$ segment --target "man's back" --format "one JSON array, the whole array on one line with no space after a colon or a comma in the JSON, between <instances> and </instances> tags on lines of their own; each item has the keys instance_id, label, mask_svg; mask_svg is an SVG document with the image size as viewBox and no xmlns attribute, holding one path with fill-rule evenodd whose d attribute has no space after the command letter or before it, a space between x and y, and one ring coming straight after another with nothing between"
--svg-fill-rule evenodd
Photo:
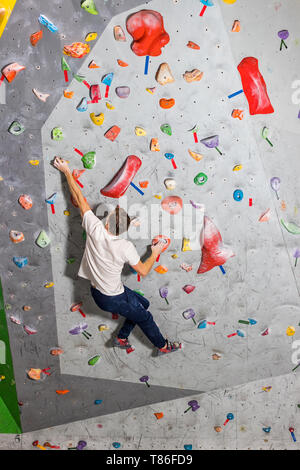
<instances>
[{"instance_id":1,"label":"man's back","mask_svg":"<svg viewBox=\"0 0 300 470\"><path fill-rule=\"evenodd\" d=\"M82 225L86 232L87 236L86 245L80 268L78 274L79 276L90 280L92 285L102 293L109 296L119 295L125 291L121 280L121 274L124 264L127 263L134 265L139 264L140 258L133 244L129 241L110 234L105 228L100 220L89 210L84 215Z\"/></svg>"}]
</instances>

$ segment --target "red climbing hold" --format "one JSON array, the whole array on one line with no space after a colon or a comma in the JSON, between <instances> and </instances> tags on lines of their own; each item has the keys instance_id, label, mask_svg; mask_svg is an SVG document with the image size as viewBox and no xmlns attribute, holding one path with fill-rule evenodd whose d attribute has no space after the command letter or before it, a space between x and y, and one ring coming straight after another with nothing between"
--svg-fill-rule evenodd
<instances>
[{"instance_id":1,"label":"red climbing hold","mask_svg":"<svg viewBox=\"0 0 300 470\"><path fill-rule=\"evenodd\" d=\"M160 56L162 47L169 43L170 39L169 34L165 31L163 17L159 12L151 10L142 10L129 16L126 23L127 30L134 40L131 46L133 52L139 56Z\"/></svg>"},{"instance_id":2,"label":"red climbing hold","mask_svg":"<svg viewBox=\"0 0 300 470\"><path fill-rule=\"evenodd\" d=\"M142 165L142 161L138 157L134 155L129 155L126 160L122 167L108 185L106 186L100 191L102 195L113 198L118 198L124 195L137 172Z\"/></svg>"}]
</instances>

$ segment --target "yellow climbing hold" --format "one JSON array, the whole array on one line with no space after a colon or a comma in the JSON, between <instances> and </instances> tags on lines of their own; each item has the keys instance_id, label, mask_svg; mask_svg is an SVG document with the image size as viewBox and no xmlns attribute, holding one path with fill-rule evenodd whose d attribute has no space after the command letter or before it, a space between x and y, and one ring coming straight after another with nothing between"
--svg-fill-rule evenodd
<instances>
[{"instance_id":1,"label":"yellow climbing hold","mask_svg":"<svg viewBox=\"0 0 300 470\"><path fill-rule=\"evenodd\" d=\"M239 171L244 167L241 165L236 165L235 167L234 165L233 171Z\"/></svg>"},{"instance_id":2,"label":"yellow climbing hold","mask_svg":"<svg viewBox=\"0 0 300 470\"><path fill-rule=\"evenodd\" d=\"M161 198L162 200L162 194L160 193L154 195L155 198L160 200Z\"/></svg>"},{"instance_id":3,"label":"yellow climbing hold","mask_svg":"<svg viewBox=\"0 0 300 470\"><path fill-rule=\"evenodd\" d=\"M229 4L233 4L237 1L235 0L223 0L224 3Z\"/></svg>"},{"instance_id":4,"label":"yellow climbing hold","mask_svg":"<svg viewBox=\"0 0 300 470\"><path fill-rule=\"evenodd\" d=\"M147 134L147 133L144 129L140 127L136 127L135 130L135 134L138 136L146 136Z\"/></svg>"},{"instance_id":5,"label":"yellow climbing hold","mask_svg":"<svg viewBox=\"0 0 300 470\"><path fill-rule=\"evenodd\" d=\"M107 325L103 324L99 325L98 329L100 332L109 330L109 327Z\"/></svg>"},{"instance_id":6,"label":"yellow climbing hold","mask_svg":"<svg viewBox=\"0 0 300 470\"><path fill-rule=\"evenodd\" d=\"M85 38L86 43L87 42L95 40L98 36L99 35L95 32L90 32L92 33L88 33Z\"/></svg>"},{"instance_id":7,"label":"yellow climbing hold","mask_svg":"<svg viewBox=\"0 0 300 470\"><path fill-rule=\"evenodd\" d=\"M36 166L39 165L40 161L38 160L29 160L29 162L32 166Z\"/></svg>"},{"instance_id":8,"label":"yellow climbing hold","mask_svg":"<svg viewBox=\"0 0 300 470\"><path fill-rule=\"evenodd\" d=\"M66 210L63 212L65 216L70 216L70 211Z\"/></svg>"},{"instance_id":9,"label":"yellow climbing hold","mask_svg":"<svg viewBox=\"0 0 300 470\"><path fill-rule=\"evenodd\" d=\"M286 331L287 336L292 336L294 335L296 331L294 327L293 326L289 326Z\"/></svg>"},{"instance_id":10,"label":"yellow climbing hold","mask_svg":"<svg viewBox=\"0 0 300 470\"><path fill-rule=\"evenodd\" d=\"M43 286L46 288L50 288L54 286L54 282L48 282Z\"/></svg>"},{"instance_id":11,"label":"yellow climbing hold","mask_svg":"<svg viewBox=\"0 0 300 470\"><path fill-rule=\"evenodd\" d=\"M0 3L0 38L4 30L8 20L14 8L16 1L17 0L1 0Z\"/></svg>"},{"instance_id":12,"label":"yellow climbing hold","mask_svg":"<svg viewBox=\"0 0 300 470\"><path fill-rule=\"evenodd\" d=\"M98 115L95 115L95 113L91 113L90 116L90 117L92 121L95 125L100 126L103 124L104 120L104 114L102 113Z\"/></svg>"},{"instance_id":13,"label":"yellow climbing hold","mask_svg":"<svg viewBox=\"0 0 300 470\"><path fill-rule=\"evenodd\" d=\"M173 260L174 259L177 259L178 257L178 255L176 253L172 255Z\"/></svg>"},{"instance_id":14,"label":"yellow climbing hold","mask_svg":"<svg viewBox=\"0 0 300 470\"><path fill-rule=\"evenodd\" d=\"M192 251L191 247L190 246L190 239L184 238L183 237L182 247L182 251L184 252L188 251Z\"/></svg>"},{"instance_id":15,"label":"yellow climbing hold","mask_svg":"<svg viewBox=\"0 0 300 470\"><path fill-rule=\"evenodd\" d=\"M106 102L106 107L111 110L114 110L115 108L110 102Z\"/></svg>"}]
</instances>

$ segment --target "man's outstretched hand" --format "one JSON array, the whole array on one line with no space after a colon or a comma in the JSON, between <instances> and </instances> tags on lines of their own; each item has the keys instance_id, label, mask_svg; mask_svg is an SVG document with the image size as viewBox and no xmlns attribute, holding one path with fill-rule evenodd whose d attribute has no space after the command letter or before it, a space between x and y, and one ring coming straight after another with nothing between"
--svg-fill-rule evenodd
<instances>
[{"instance_id":1,"label":"man's outstretched hand","mask_svg":"<svg viewBox=\"0 0 300 470\"><path fill-rule=\"evenodd\" d=\"M55 157L54 162L54 166L63 173L65 174L69 172L70 170L67 161L59 157Z\"/></svg>"}]
</instances>

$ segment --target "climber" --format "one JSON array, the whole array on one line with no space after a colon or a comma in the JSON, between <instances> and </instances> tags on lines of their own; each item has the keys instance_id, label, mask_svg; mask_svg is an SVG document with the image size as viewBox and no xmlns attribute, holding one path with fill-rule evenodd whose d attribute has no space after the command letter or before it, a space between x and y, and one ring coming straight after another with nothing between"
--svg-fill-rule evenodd
<instances>
[{"instance_id":1,"label":"climber","mask_svg":"<svg viewBox=\"0 0 300 470\"><path fill-rule=\"evenodd\" d=\"M129 263L136 272L143 277L147 276L151 270L157 257L161 254L164 247L163 240L151 247L152 253L146 261L142 262L132 242L124 239L119 236L127 231L131 221L125 210L118 207L106 217L105 224L93 213L71 173L67 162L57 156L54 161L54 166L63 173L66 177L73 200L80 210L82 221L82 226L87 233L86 245L78 276L91 280L91 293L98 307L107 312L123 315L126 319L118 335L113 342L113 346L129 351L132 347L128 341L129 334L137 324L152 343L158 350L157 355L163 355L181 349L182 344L178 342L171 342L163 337L151 314L148 310L150 304L147 299L122 284L121 273L125 263Z\"/></svg>"}]
</instances>

